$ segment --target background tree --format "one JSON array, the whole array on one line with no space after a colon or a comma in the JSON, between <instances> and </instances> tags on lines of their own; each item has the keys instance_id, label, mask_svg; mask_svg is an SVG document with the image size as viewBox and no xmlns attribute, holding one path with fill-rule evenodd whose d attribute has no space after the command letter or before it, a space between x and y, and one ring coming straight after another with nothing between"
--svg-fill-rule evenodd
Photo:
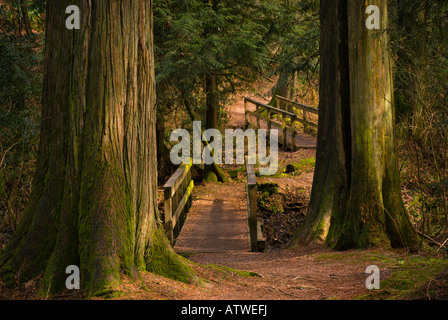
<instances>
[{"instance_id":1,"label":"background tree","mask_svg":"<svg viewBox=\"0 0 448 320\"><path fill-rule=\"evenodd\" d=\"M299 88L298 77L300 72L306 74L307 81L313 78L319 64L319 40L320 36L319 25L319 1L281 1L278 5L278 15L282 18L272 22L273 30L271 30L273 45L276 50L274 59L276 67L273 71L273 75L278 75L278 81L272 89L271 97L278 95L285 97L292 100L296 100L297 89ZM270 104L275 103L272 99Z\"/></svg>"},{"instance_id":2,"label":"background tree","mask_svg":"<svg viewBox=\"0 0 448 320\"><path fill-rule=\"evenodd\" d=\"M36 151L38 144L42 70L42 56L43 28L42 19L45 9L40 8L37 0L30 3L28 7L29 21L32 31L31 36L24 32L20 17L20 8L17 1L4 1L0 3L0 144L0 234L13 232L17 227L29 196L35 169Z\"/></svg>"},{"instance_id":3,"label":"background tree","mask_svg":"<svg viewBox=\"0 0 448 320\"><path fill-rule=\"evenodd\" d=\"M439 241L443 242L448 234L448 155L446 151L448 147L448 73L448 44L445 30L448 28L448 1L403 1L393 0L391 4L391 38L394 61L395 100L397 108L397 132L398 136L405 195L410 201L409 210L416 222L416 226L419 231Z\"/></svg>"},{"instance_id":4,"label":"background tree","mask_svg":"<svg viewBox=\"0 0 448 320\"><path fill-rule=\"evenodd\" d=\"M207 123L207 109L209 113L208 122L216 124L218 119L213 119L222 116L221 106L228 96L242 85L246 85L256 78L267 66L272 55L264 38L269 30L269 25L264 24L265 18L270 7L268 1L261 1L257 3L250 1L206 1L191 0L187 1L155 1L155 24L160 30L155 39L157 63L156 68L157 84L168 84L160 86L161 101L177 99L177 103L171 105L181 105L188 99L195 112L199 111L201 118Z\"/></svg>"},{"instance_id":5,"label":"background tree","mask_svg":"<svg viewBox=\"0 0 448 320\"><path fill-rule=\"evenodd\" d=\"M43 91L41 132L37 168L29 202L20 225L0 257L0 273L5 283L11 285L24 282L43 273L43 292L55 292L64 287L66 266L76 265L80 266L82 288L91 293L115 291L121 272L137 277L139 271L146 270L162 273L169 268L171 276L188 279L190 272L168 245L157 219L156 183L155 108L155 87L152 26L152 1L128 1L121 2L52 1L47 3L46 26L45 73ZM81 9L81 30L66 30L65 25L65 8L73 3Z\"/></svg>"},{"instance_id":6,"label":"background tree","mask_svg":"<svg viewBox=\"0 0 448 320\"><path fill-rule=\"evenodd\" d=\"M299 239L321 241L337 249L364 248L380 245L415 248L418 243L416 233L408 217L401 197L400 182L395 145L392 68L388 46L387 23L387 1L381 0L368 3L364 1L339 1L321 3L321 59L319 129L315 175L306 224L298 234ZM372 4L378 5L381 13L381 31L368 30L365 25L366 7Z\"/></svg>"},{"instance_id":7,"label":"background tree","mask_svg":"<svg viewBox=\"0 0 448 320\"><path fill-rule=\"evenodd\" d=\"M190 116L189 122L183 121L182 127L190 127L193 120L202 120L204 129L220 128L225 119L225 112L223 106L231 94L248 85L262 74L269 64L272 54L267 40L270 27L266 17L271 15L269 9L274 5L269 1L261 1L257 3L250 1L206 1L191 0L187 1L155 1L155 24L158 31L155 41L157 89L158 95L157 102L159 114L168 115L180 108ZM226 178L217 165L205 167L204 176L206 180L222 181Z\"/></svg>"},{"instance_id":8,"label":"background tree","mask_svg":"<svg viewBox=\"0 0 448 320\"><path fill-rule=\"evenodd\" d=\"M226 121L225 105L233 94L248 89L261 78L267 79L277 72L289 79L298 71L315 69L317 61L316 52L318 32L315 16L315 1L202 1L197 0L181 1L161 1L155 0L155 25L158 32L155 38L156 49L157 106L161 114L169 115L180 109L185 110L190 117L190 123L183 121L181 125L190 128L192 119L203 121L203 128L220 128ZM224 179L217 166L206 166L205 176L212 170L211 179ZM276 88L284 87L281 80Z\"/></svg>"}]
</instances>

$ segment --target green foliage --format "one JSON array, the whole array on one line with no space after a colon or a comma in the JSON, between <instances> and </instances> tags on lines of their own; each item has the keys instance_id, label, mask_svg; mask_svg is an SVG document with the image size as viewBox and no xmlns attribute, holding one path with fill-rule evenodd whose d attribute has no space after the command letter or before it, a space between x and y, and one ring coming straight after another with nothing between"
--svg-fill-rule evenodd
<instances>
[{"instance_id":1,"label":"green foliage","mask_svg":"<svg viewBox=\"0 0 448 320\"><path fill-rule=\"evenodd\" d=\"M204 89L205 84L204 75L218 75L219 93L219 100L223 101L240 86L251 82L256 75L264 72L268 65L272 54L267 45L265 37L269 30L269 24L265 24L265 16L268 12L267 5L270 1L262 1L257 6L251 1L211 1L207 2L195 0L181 1L163 1L155 0L154 7L156 74L159 104L165 105L169 103L173 107L183 105L187 99L192 106L204 109Z\"/></svg>"},{"instance_id":2,"label":"green foliage","mask_svg":"<svg viewBox=\"0 0 448 320\"><path fill-rule=\"evenodd\" d=\"M237 275L246 278L259 278L263 277L259 274L255 272L249 271L243 271L224 266L212 264L204 266L211 269L214 269L224 273L229 273L232 275L236 274Z\"/></svg>"},{"instance_id":3,"label":"green foliage","mask_svg":"<svg viewBox=\"0 0 448 320\"><path fill-rule=\"evenodd\" d=\"M156 0L154 5L156 76L159 108L169 108L168 112L188 102L201 116L205 112L205 75L217 75L218 89L218 98L222 107L229 98L229 95L247 87L260 77L269 77L283 69L294 70L316 70L319 33L317 12L318 2L312 1L257 1L243 0L209 1L189 0L185 1L175 0L168 1Z\"/></svg>"},{"instance_id":4,"label":"green foliage","mask_svg":"<svg viewBox=\"0 0 448 320\"><path fill-rule=\"evenodd\" d=\"M260 197L266 199L270 197L274 194L276 194L278 193L279 185L276 183L257 183L257 190L261 193Z\"/></svg>"},{"instance_id":5,"label":"green foliage","mask_svg":"<svg viewBox=\"0 0 448 320\"><path fill-rule=\"evenodd\" d=\"M0 77L0 105L11 107L17 109L24 109L28 103L32 103L36 100L40 93L41 85L41 73L40 68L41 55L38 49L39 45L39 41L33 38L26 37L17 39L13 35L1 33L0 36L0 73L3 77Z\"/></svg>"},{"instance_id":6,"label":"green foliage","mask_svg":"<svg viewBox=\"0 0 448 320\"><path fill-rule=\"evenodd\" d=\"M282 17L277 21L273 21L272 23L276 30L271 33L275 36L278 50L276 54L278 58L278 68L275 69L275 73L284 73L291 74L295 72L306 72L308 80L313 77L319 65L319 45L320 35L319 12L319 1L305 0L307 1L281 1L278 5L278 13L276 18Z\"/></svg>"},{"instance_id":7,"label":"green foliage","mask_svg":"<svg viewBox=\"0 0 448 320\"><path fill-rule=\"evenodd\" d=\"M39 102L40 98L42 69L41 64L42 59L41 22L40 14L42 10L43 1L35 1L31 2L23 1L5 1L0 4L0 144L0 229L9 230L14 230L19 220L29 196L34 171L39 132L38 126L40 114ZM26 12L33 33L29 34L24 32L24 16Z\"/></svg>"},{"instance_id":8,"label":"green foliage","mask_svg":"<svg viewBox=\"0 0 448 320\"><path fill-rule=\"evenodd\" d=\"M448 38L446 34L448 23L446 17L448 13L448 1L422 0L393 0L390 5L391 31L391 47L393 51L394 63L395 104L398 122L397 129L400 154L403 160L402 175L408 200L408 208L412 214L419 230L441 240L448 234L447 226L448 218L448 158L448 107Z\"/></svg>"}]
</instances>

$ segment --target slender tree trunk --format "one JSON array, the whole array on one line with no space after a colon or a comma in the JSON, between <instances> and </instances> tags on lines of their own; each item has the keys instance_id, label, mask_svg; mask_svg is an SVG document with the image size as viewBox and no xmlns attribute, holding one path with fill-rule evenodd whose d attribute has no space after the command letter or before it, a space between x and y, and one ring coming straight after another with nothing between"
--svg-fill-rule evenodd
<instances>
[{"instance_id":1,"label":"slender tree trunk","mask_svg":"<svg viewBox=\"0 0 448 320\"><path fill-rule=\"evenodd\" d=\"M218 98L217 89L216 75L210 74L212 75L206 75L206 120L205 129L219 129L219 122L218 118L219 110L219 103ZM222 179L224 176L216 163L210 165L206 164L204 170L204 181L209 182L214 182L223 181Z\"/></svg>"},{"instance_id":2,"label":"slender tree trunk","mask_svg":"<svg viewBox=\"0 0 448 320\"><path fill-rule=\"evenodd\" d=\"M418 243L416 233L411 224L402 201L394 137L393 87L387 35L384 31L387 27L387 0L377 0L372 3L366 1L354 1L341 0L321 3L322 34L321 45L321 79L318 145L315 176L308 216L304 227L297 235L300 240L317 240L337 249L366 248L371 246L390 245L394 247L408 247L414 249ZM371 4L379 5L382 21L381 31L375 32L365 28L365 8ZM331 27L338 32L338 36L328 32Z\"/></svg>"},{"instance_id":3,"label":"slender tree trunk","mask_svg":"<svg viewBox=\"0 0 448 320\"><path fill-rule=\"evenodd\" d=\"M168 106L164 106L158 103L157 112L156 133L157 155L157 162L158 182L161 186L165 183L174 172L174 166L170 159L170 152L169 148L165 145L165 110L167 110Z\"/></svg>"},{"instance_id":4,"label":"slender tree trunk","mask_svg":"<svg viewBox=\"0 0 448 320\"><path fill-rule=\"evenodd\" d=\"M296 72L280 72L278 81L272 91L272 98L273 98L270 102L270 104L272 104L276 95L278 95L284 97L291 100L295 100L296 90Z\"/></svg>"},{"instance_id":5,"label":"slender tree trunk","mask_svg":"<svg viewBox=\"0 0 448 320\"><path fill-rule=\"evenodd\" d=\"M217 90L218 90L217 85L216 79L216 75L210 74L212 75L206 75L206 129L219 129L218 117L219 109L219 104Z\"/></svg>"},{"instance_id":6,"label":"slender tree trunk","mask_svg":"<svg viewBox=\"0 0 448 320\"><path fill-rule=\"evenodd\" d=\"M180 263L169 249L157 222L155 118L155 95L152 23L152 1L77 1L60 0L47 2L45 79L43 88L41 137L35 181L29 203L22 222L0 258L0 275L10 285L27 280L43 273L43 291L56 292L64 287L66 266L75 265L80 267L82 289L92 293L115 290L122 272L135 276L142 270L154 271L161 258L171 268ZM67 5L77 4L81 12L81 29L70 31L65 28L64 13Z\"/></svg>"},{"instance_id":7,"label":"slender tree trunk","mask_svg":"<svg viewBox=\"0 0 448 320\"><path fill-rule=\"evenodd\" d=\"M29 15L28 11L28 7L27 4L24 3L24 0L20 0L20 6L21 20L23 24L23 26L28 37L32 35L32 29Z\"/></svg>"}]
</instances>

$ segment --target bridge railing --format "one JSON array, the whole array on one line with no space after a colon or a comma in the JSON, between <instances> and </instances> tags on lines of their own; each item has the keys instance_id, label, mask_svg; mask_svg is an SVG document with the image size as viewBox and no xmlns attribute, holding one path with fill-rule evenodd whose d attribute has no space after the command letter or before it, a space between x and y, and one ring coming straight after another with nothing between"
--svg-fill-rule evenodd
<instances>
[{"instance_id":1,"label":"bridge railing","mask_svg":"<svg viewBox=\"0 0 448 320\"><path fill-rule=\"evenodd\" d=\"M314 123L309 121L308 113L310 113L318 115L318 109L299 103L277 95L274 100L277 108L288 111L297 115L297 120L303 124L304 128L304 132L309 133L309 127L317 128L319 126Z\"/></svg>"},{"instance_id":2,"label":"bridge railing","mask_svg":"<svg viewBox=\"0 0 448 320\"><path fill-rule=\"evenodd\" d=\"M164 185L164 226L167 237L173 246L182 228L186 218L186 215L191 206L192 200L192 191L194 187L194 183L191 177L191 170L192 162L191 159L189 164L182 164Z\"/></svg>"},{"instance_id":3,"label":"bridge railing","mask_svg":"<svg viewBox=\"0 0 448 320\"><path fill-rule=\"evenodd\" d=\"M256 179L254 166L251 164L249 164L246 156L246 168L247 174L246 185L247 203L248 221L250 241L251 247L251 251L255 252L260 251L264 251L266 248L266 240L263 234L263 227L261 223L257 218L257 214L258 200Z\"/></svg>"},{"instance_id":4,"label":"bridge railing","mask_svg":"<svg viewBox=\"0 0 448 320\"><path fill-rule=\"evenodd\" d=\"M245 120L246 128L249 124L249 115L253 115L256 119L256 124L255 126L257 130L260 129L260 119L263 119L267 121L267 128L269 135L273 124L272 119L272 115L276 114L281 116L282 122L281 126L282 132L282 145L286 147L290 147L291 150L296 151L296 142L295 144L296 136L295 123L297 120L297 116L295 113L275 107L262 103L250 98L246 97L244 99ZM248 110L248 103L254 104L256 108L255 112L253 112ZM290 144L287 141L287 134L289 130L291 138ZM266 110L268 116L264 117L260 113L264 110ZM288 117L290 120L288 124Z\"/></svg>"}]
</instances>

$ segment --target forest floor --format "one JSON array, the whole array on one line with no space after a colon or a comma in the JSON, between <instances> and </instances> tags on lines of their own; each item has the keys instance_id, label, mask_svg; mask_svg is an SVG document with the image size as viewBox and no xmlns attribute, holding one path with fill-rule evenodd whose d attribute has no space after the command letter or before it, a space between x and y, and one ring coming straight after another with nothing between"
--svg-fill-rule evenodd
<instances>
[{"instance_id":1,"label":"forest floor","mask_svg":"<svg viewBox=\"0 0 448 320\"><path fill-rule=\"evenodd\" d=\"M141 274L141 281L136 281L124 276L119 293L112 299L151 300L311 300L334 299L348 300L359 299L371 299L406 298L405 294L422 285L448 266L445 256L425 253L410 254L402 250L353 250L338 252L318 245L306 246L284 247L291 236L291 228L302 221L310 195L313 178L313 166L306 165L315 155L315 149L300 149L295 152L279 151L279 163L281 172L288 164L304 162L303 170L290 174L283 174L267 178L257 178L257 182L277 184L281 195L299 191L300 198L293 198L304 202L294 215L281 214L283 220L275 220L279 225L269 225L269 219L264 221L266 230L271 233L266 252L256 253L244 249L231 251L219 250L213 252L181 253L192 267L196 275L191 283L184 283L151 273L146 272ZM225 171L233 174L230 182L219 184L196 185L194 191L194 201L202 201L211 195L224 197L230 194L235 207L245 211L244 171L239 171L238 167L228 166ZM38 281L29 281L22 287L13 291L9 290L0 283L0 299L42 299L36 292ZM228 110L230 117L228 127L241 129L244 125L243 95L237 97ZM367 290L366 280L370 274L365 273L366 268L372 265L380 267L381 290ZM85 298L70 293L64 293L55 299L68 299ZM196 215L200 204L195 206L194 202L189 215ZM256 96L257 100L268 102L260 96ZM205 230L211 226L204 226Z\"/></svg>"},{"instance_id":2,"label":"forest floor","mask_svg":"<svg viewBox=\"0 0 448 320\"><path fill-rule=\"evenodd\" d=\"M338 252L318 245L306 246L284 247L288 240L288 229L288 224L297 224L298 216L305 214L305 204L297 216L284 215L285 219L273 221L280 226L269 225L269 221L264 221L265 229L269 227L272 234L265 253L255 253L244 250L225 251L218 248L215 252L204 252L183 254L192 264L197 276L197 281L187 284L146 273L143 277L144 286L137 286L133 281L123 286L124 295L117 299L198 300L311 300L334 299L348 300L357 299L371 299L406 298L406 294L431 279L448 265L442 254L436 258L428 253L410 254L402 250L353 250ZM211 184L195 186L194 198L198 205L193 205L189 214L194 216L199 207L207 206L206 202L214 198L230 197L234 207L245 210L244 172L231 166L226 168L228 172L233 172L232 182L210 185ZM314 167L305 165L303 169L291 175L283 174L267 178L257 177L257 183L276 183L281 194L301 190L301 200L308 201L311 191ZM283 172L287 164L305 162L315 157L315 149L300 149L295 152L279 151L279 160L280 172ZM244 114L243 95L239 95L228 109L230 119L227 128L244 128ZM375 265L380 268L381 290L367 290L366 281L369 275L365 273L367 266ZM258 100L267 103L262 95L251 95ZM201 230L206 230L214 227L206 224Z\"/></svg>"}]
</instances>

